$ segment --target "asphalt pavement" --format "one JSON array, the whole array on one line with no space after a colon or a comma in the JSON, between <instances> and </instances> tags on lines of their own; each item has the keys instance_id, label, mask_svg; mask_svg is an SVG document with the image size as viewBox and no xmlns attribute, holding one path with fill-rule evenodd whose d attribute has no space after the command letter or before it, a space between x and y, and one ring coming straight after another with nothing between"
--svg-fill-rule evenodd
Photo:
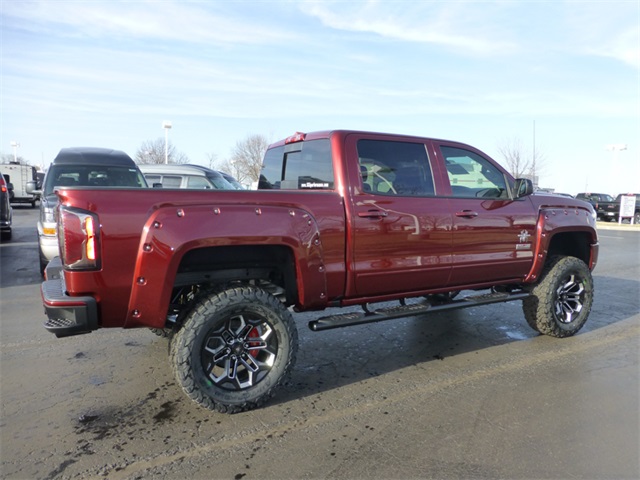
<instances>
[{"instance_id":1,"label":"asphalt pavement","mask_svg":"<svg viewBox=\"0 0 640 480\"><path fill-rule=\"evenodd\" d=\"M290 384L263 408L235 415L218 414L203 409L190 402L175 384L167 356L167 341L146 330L102 330L87 335L58 339L44 330L35 232L36 210L16 208L13 241L0 244L0 477L4 479L253 479L640 479L640 227L599 223L600 260L594 274L596 297L589 321L576 336L561 340L540 335L527 326L518 302L322 332L311 332L305 327L312 314L296 315L301 346Z\"/></svg>"}]
</instances>

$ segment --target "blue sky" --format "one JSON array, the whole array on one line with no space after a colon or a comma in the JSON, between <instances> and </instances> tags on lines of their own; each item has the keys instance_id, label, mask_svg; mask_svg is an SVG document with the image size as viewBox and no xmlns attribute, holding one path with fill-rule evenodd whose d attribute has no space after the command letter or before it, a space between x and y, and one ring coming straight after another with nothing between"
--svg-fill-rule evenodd
<instances>
[{"instance_id":1,"label":"blue sky","mask_svg":"<svg viewBox=\"0 0 640 480\"><path fill-rule=\"evenodd\" d=\"M640 1L570 1L205 1L40 1L0 0L1 45L0 152L12 154L11 141L19 142L18 154L33 164L47 166L63 146L97 146L121 149L133 156L144 141L164 138L163 120L171 120L170 141L194 163L207 164L208 153L226 160L235 144L251 134L261 134L274 141L298 132L341 128L401 133L457 140L474 145L503 164L498 148L511 140L520 141L526 154L535 149L544 156L540 185L573 194L585 190L609 193L640 192ZM610 144L627 144L625 151L607 151Z\"/></svg>"}]
</instances>

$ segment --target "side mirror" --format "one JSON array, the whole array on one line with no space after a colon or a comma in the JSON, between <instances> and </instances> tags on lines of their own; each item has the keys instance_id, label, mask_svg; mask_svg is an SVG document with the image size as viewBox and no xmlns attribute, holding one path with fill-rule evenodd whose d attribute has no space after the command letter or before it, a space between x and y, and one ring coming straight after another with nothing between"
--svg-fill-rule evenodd
<instances>
[{"instance_id":1,"label":"side mirror","mask_svg":"<svg viewBox=\"0 0 640 480\"><path fill-rule=\"evenodd\" d=\"M153 183L152 186L152 188L156 189L159 188L163 188L163 184L161 183Z\"/></svg>"},{"instance_id":2,"label":"side mirror","mask_svg":"<svg viewBox=\"0 0 640 480\"><path fill-rule=\"evenodd\" d=\"M37 189L37 186L36 181L28 181L26 184L26 192L29 194L34 194Z\"/></svg>"},{"instance_id":3,"label":"side mirror","mask_svg":"<svg viewBox=\"0 0 640 480\"><path fill-rule=\"evenodd\" d=\"M523 178L519 178L515 180L514 191L514 198L519 198L530 195L532 194L534 190L532 180Z\"/></svg>"}]
</instances>

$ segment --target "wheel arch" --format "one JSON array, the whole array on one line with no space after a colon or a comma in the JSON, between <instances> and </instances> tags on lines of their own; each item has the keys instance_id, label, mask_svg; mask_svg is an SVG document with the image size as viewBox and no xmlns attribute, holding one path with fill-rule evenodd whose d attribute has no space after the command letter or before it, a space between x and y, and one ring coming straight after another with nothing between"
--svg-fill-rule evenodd
<instances>
[{"instance_id":1,"label":"wheel arch","mask_svg":"<svg viewBox=\"0 0 640 480\"><path fill-rule=\"evenodd\" d=\"M265 281L283 290L286 305L296 304L299 298L298 291L295 254L290 247L283 245L265 245L256 244L229 246L225 245L196 248L188 251L183 255L177 270L174 287L204 284L222 284L239 281L244 282L255 280Z\"/></svg>"},{"instance_id":2,"label":"wheel arch","mask_svg":"<svg viewBox=\"0 0 640 480\"><path fill-rule=\"evenodd\" d=\"M541 212L536 228L537 244L532 267L525 279L525 283L534 283L538 281L548 258L559 255L576 257L583 261L590 270L594 269L597 263L599 251L599 246L595 220L588 211L576 208L572 210L566 209L548 209Z\"/></svg>"},{"instance_id":3,"label":"wheel arch","mask_svg":"<svg viewBox=\"0 0 640 480\"><path fill-rule=\"evenodd\" d=\"M312 215L300 208L272 206L230 205L219 208L200 205L173 206L159 207L147 220L139 245L125 328L142 326L160 328L164 326L173 289L177 286L197 285L202 283L219 284L235 280L275 280L283 286L287 303L320 308L326 304L327 281L318 226Z\"/></svg>"}]
</instances>

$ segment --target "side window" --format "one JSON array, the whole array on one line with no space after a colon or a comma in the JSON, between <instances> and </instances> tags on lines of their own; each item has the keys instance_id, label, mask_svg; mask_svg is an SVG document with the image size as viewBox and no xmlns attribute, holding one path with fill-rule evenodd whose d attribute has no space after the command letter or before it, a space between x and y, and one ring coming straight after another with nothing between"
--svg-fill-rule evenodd
<instances>
[{"instance_id":1,"label":"side window","mask_svg":"<svg viewBox=\"0 0 640 480\"><path fill-rule=\"evenodd\" d=\"M149 185L152 185L157 183L161 183L161 177L160 175L152 174L146 174L145 177Z\"/></svg>"},{"instance_id":2,"label":"side window","mask_svg":"<svg viewBox=\"0 0 640 480\"><path fill-rule=\"evenodd\" d=\"M424 144L418 143L362 139L358 141L357 146L360 170L364 191L381 195L418 196L433 196L435 193L432 173Z\"/></svg>"},{"instance_id":3,"label":"side window","mask_svg":"<svg viewBox=\"0 0 640 480\"><path fill-rule=\"evenodd\" d=\"M259 182L258 189L288 189L311 190L330 190L334 188L334 176L330 143L329 139L318 139L272 148L266 152Z\"/></svg>"},{"instance_id":4,"label":"side window","mask_svg":"<svg viewBox=\"0 0 640 480\"><path fill-rule=\"evenodd\" d=\"M504 198L508 198L507 186L504 174L490 162L476 153L459 148L442 146L441 150L444 158L452 191L453 197Z\"/></svg>"},{"instance_id":5,"label":"side window","mask_svg":"<svg viewBox=\"0 0 640 480\"><path fill-rule=\"evenodd\" d=\"M169 175L163 175L162 184L164 189L165 188L180 188L181 186L182 178L181 176Z\"/></svg>"}]
</instances>

